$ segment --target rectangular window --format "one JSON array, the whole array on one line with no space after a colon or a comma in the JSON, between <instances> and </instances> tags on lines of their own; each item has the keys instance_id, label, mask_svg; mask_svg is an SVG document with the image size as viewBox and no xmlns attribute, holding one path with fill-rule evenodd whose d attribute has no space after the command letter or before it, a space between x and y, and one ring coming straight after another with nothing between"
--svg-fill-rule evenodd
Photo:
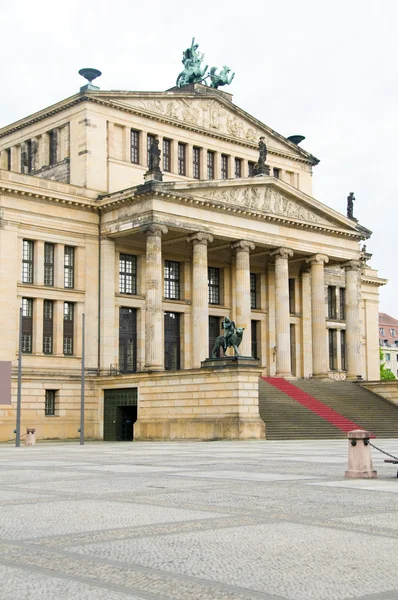
<instances>
[{"instance_id":1,"label":"rectangular window","mask_svg":"<svg viewBox=\"0 0 398 600\"><path fill-rule=\"evenodd\" d=\"M280 174L281 170L278 168L273 168L273 176L276 178L280 178Z\"/></svg>"},{"instance_id":2,"label":"rectangular window","mask_svg":"<svg viewBox=\"0 0 398 600\"><path fill-rule=\"evenodd\" d=\"M186 144L180 143L178 143L178 174L181 175L185 176L186 174Z\"/></svg>"},{"instance_id":3,"label":"rectangular window","mask_svg":"<svg viewBox=\"0 0 398 600\"><path fill-rule=\"evenodd\" d=\"M137 371L137 309L120 307L119 312L119 369L121 373L129 373Z\"/></svg>"},{"instance_id":4,"label":"rectangular window","mask_svg":"<svg viewBox=\"0 0 398 600\"><path fill-rule=\"evenodd\" d=\"M347 370L346 351L346 332L345 330L341 330L340 335L340 340L341 360L341 369L343 370Z\"/></svg>"},{"instance_id":5,"label":"rectangular window","mask_svg":"<svg viewBox=\"0 0 398 600\"><path fill-rule=\"evenodd\" d=\"M73 355L74 328L74 307L73 303L65 302L64 305L64 316L63 339L63 351L64 355Z\"/></svg>"},{"instance_id":6,"label":"rectangular window","mask_svg":"<svg viewBox=\"0 0 398 600\"><path fill-rule=\"evenodd\" d=\"M131 294L133 295L137 294L137 257L133 255L120 254L119 261L119 292L125 294Z\"/></svg>"},{"instance_id":7,"label":"rectangular window","mask_svg":"<svg viewBox=\"0 0 398 600\"><path fill-rule=\"evenodd\" d=\"M235 177L237 178L241 178L242 176L242 159L238 158L235 158Z\"/></svg>"},{"instance_id":8,"label":"rectangular window","mask_svg":"<svg viewBox=\"0 0 398 600\"><path fill-rule=\"evenodd\" d=\"M23 245L22 268L22 282L25 283L33 284L33 266L34 246L34 242L30 240L23 240Z\"/></svg>"},{"instance_id":9,"label":"rectangular window","mask_svg":"<svg viewBox=\"0 0 398 600\"><path fill-rule=\"evenodd\" d=\"M337 317L336 302L336 287L334 286L328 286L328 318L331 319L336 319Z\"/></svg>"},{"instance_id":10,"label":"rectangular window","mask_svg":"<svg viewBox=\"0 0 398 600\"><path fill-rule=\"evenodd\" d=\"M11 171L11 149L9 148L5 150L6 157L5 160L5 166L6 170Z\"/></svg>"},{"instance_id":11,"label":"rectangular window","mask_svg":"<svg viewBox=\"0 0 398 600\"><path fill-rule=\"evenodd\" d=\"M248 175L249 177L253 177L254 175L254 167L255 163L252 161L248 161Z\"/></svg>"},{"instance_id":12,"label":"rectangular window","mask_svg":"<svg viewBox=\"0 0 398 600\"><path fill-rule=\"evenodd\" d=\"M196 147L193 147L193 178L198 179L200 179L200 148Z\"/></svg>"},{"instance_id":13,"label":"rectangular window","mask_svg":"<svg viewBox=\"0 0 398 600\"><path fill-rule=\"evenodd\" d=\"M54 244L45 242L44 247L44 286L54 286Z\"/></svg>"},{"instance_id":14,"label":"rectangular window","mask_svg":"<svg viewBox=\"0 0 398 600\"><path fill-rule=\"evenodd\" d=\"M43 354L53 354L53 301L49 300L44 300L43 307Z\"/></svg>"},{"instance_id":15,"label":"rectangular window","mask_svg":"<svg viewBox=\"0 0 398 600\"><path fill-rule=\"evenodd\" d=\"M147 134L147 164L149 167L150 161L150 153L152 145L154 142L156 138L156 136L152 134Z\"/></svg>"},{"instance_id":16,"label":"rectangular window","mask_svg":"<svg viewBox=\"0 0 398 600\"><path fill-rule=\"evenodd\" d=\"M221 178L224 179L228 179L228 156L224 154L222 154L221 157Z\"/></svg>"},{"instance_id":17,"label":"rectangular window","mask_svg":"<svg viewBox=\"0 0 398 600\"><path fill-rule=\"evenodd\" d=\"M49 166L53 166L57 164L57 134L56 130L53 130L48 133L49 139Z\"/></svg>"},{"instance_id":18,"label":"rectangular window","mask_svg":"<svg viewBox=\"0 0 398 600\"><path fill-rule=\"evenodd\" d=\"M163 142L163 170L167 172L171 172L171 140L169 139L165 139L164 137Z\"/></svg>"},{"instance_id":19,"label":"rectangular window","mask_svg":"<svg viewBox=\"0 0 398 600\"><path fill-rule=\"evenodd\" d=\"M208 300L209 304L213 304L218 305L220 304L220 268L208 267Z\"/></svg>"},{"instance_id":20,"label":"rectangular window","mask_svg":"<svg viewBox=\"0 0 398 600\"><path fill-rule=\"evenodd\" d=\"M337 330L333 329L329 329L328 331L329 341L329 366L330 370L336 370L336 365L337 343Z\"/></svg>"},{"instance_id":21,"label":"rectangular window","mask_svg":"<svg viewBox=\"0 0 398 600\"><path fill-rule=\"evenodd\" d=\"M256 310L257 306L257 275L254 273L250 273L250 290L251 308Z\"/></svg>"},{"instance_id":22,"label":"rectangular window","mask_svg":"<svg viewBox=\"0 0 398 600\"><path fill-rule=\"evenodd\" d=\"M339 288L339 294L340 314L340 318L341 320L345 320L346 317L345 312L345 288L341 288L343 287Z\"/></svg>"},{"instance_id":23,"label":"rectangular window","mask_svg":"<svg viewBox=\"0 0 398 600\"><path fill-rule=\"evenodd\" d=\"M55 414L56 392L55 390L46 390L45 393L45 416L54 416Z\"/></svg>"},{"instance_id":24,"label":"rectangular window","mask_svg":"<svg viewBox=\"0 0 398 600\"><path fill-rule=\"evenodd\" d=\"M22 353L32 353L32 344L33 316L33 300L29 298L22 298Z\"/></svg>"},{"instance_id":25,"label":"rectangular window","mask_svg":"<svg viewBox=\"0 0 398 600\"><path fill-rule=\"evenodd\" d=\"M164 265L164 298L171 299L180 300L180 263L178 262L165 260Z\"/></svg>"},{"instance_id":26,"label":"rectangular window","mask_svg":"<svg viewBox=\"0 0 398 600\"><path fill-rule=\"evenodd\" d=\"M384 328L379 328L379 331L381 335L384 335Z\"/></svg>"},{"instance_id":27,"label":"rectangular window","mask_svg":"<svg viewBox=\"0 0 398 600\"><path fill-rule=\"evenodd\" d=\"M140 153L139 150L140 136L140 132L136 130L132 129L131 130L131 162L137 164L139 164Z\"/></svg>"},{"instance_id":28,"label":"rectangular window","mask_svg":"<svg viewBox=\"0 0 398 600\"><path fill-rule=\"evenodd\" d=\"M215 163L215 153L212 151L208 151L207 154L207 179L211 180L214 179Z\"/></svg>"},{"instance_id":29,"label":"rectangular window","mask_svg":"<svg viewBox=\"0 0 398 600\"><path fill-rule=\"evenodd\" d=\"M164 364L165 370L180 370L180 314L172 312L164 312Z\"/></svg>"},{"instance_id":30,"label":"rectangular window","mask_svg":"<svg viewBox=\"0 0 398 600\"><path fill-rule=\"evenodd\" d=\"M289 280L289 308L290 314L295 314L296 312L295 288L295 279L293 278Z\"/></svg>"},{"instance_id":31,"label":"rectangular window","mask_svg":"<svg viewBox=\"0 0 398 600\"><path fill-rule=\"evenodd\" d=\"M68 246L64 246L64 288L74 288L74 251L75 251L74 247Z\"/></svg>"},{"instance_id":32,"label":"rectangular window","mask_svg":"<svg viewBox=\"0 0 398 600\"><path fill-rule=\"evenodd\" d=\"M30 174L32 170L33 155L32 148L32 140L27 140L21 147L21 173Z\"/></svg>"},{"instance_id":33,"label":"rectangular window","mask_svg":"<svg viewBox=\"0 0 398 600\"><path fill-rule=\"evenodd\" d=\"M395 337L395 330L394 329L390 329L390 333L392 337Z\"/></svg>"},{"instance_id":34,"label":"rectangular window","mask_svg":"<svg viewBox=\"0 0 398 600\"><path fill-rule=\"evenodd\" d=\"M391 360L391 356L390 353L386 353L385 356L386 361L390 361Z\"/></svg>"},{"instance_id":35,"label":"rectangular window","mask_svg":"<svg viewBox=\"0 0 398 600\"><path fill-rule=\"evenodd\" d=\"M251 345L252 357L256 359L260 358L259 357L259 347L258 332L259 322L252 319L251 324Z\"/></svg>"}]
</instances>

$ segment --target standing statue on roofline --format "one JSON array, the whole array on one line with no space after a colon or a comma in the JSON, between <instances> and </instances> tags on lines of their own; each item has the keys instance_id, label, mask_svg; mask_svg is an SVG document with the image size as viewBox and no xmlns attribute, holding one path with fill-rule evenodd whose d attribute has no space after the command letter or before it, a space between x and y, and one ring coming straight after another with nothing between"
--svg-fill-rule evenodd
<instances>
[{"instance_id":1,"label":"standing statue on roofline","mask_svg":"<svg viewBox=\"0 0 398 600\"><path fill-rule=\"evenodd\" d=\"M347 198L347 217L352 220L357 221L357 220L354 216L354 205L355 197L353 192L350 192L349 196Z\"/></svg>"}]
</instances>

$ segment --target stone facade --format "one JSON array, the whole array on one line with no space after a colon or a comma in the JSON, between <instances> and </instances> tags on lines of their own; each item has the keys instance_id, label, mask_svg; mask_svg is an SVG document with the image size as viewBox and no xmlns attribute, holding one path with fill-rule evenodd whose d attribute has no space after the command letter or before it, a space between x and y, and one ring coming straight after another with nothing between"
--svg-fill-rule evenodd
<instances>
[{"instance_id":1,"label":"stone facade","mask_svg":"<svg viewBox=\"0 0 398 600\"><path fill-rule=\"evenodd\" d=\"M0 273L2 342L0 360L13 362L12 406L0 403L0 440L11 439L15 418L19 309L23 303L22 426L36 426L38 438L76 437L79 420L82 314L86 325L86 434L97 439L103 436L104 390L138 388L138 418L133 434L140 439L250 437L264 436L255 399L258 375L292 377L378 378L378 287L384 283L368 265L359 245L371 232L311 197L312 169L317 159L233 104L231 95L197 85L162 93L86 91L0 130L0 247L2 266ZM200 363L208 357L212 334L220 332L220 320L227 315L245 329L241 353L258 357L259 367L201 373ZM162 153L163 182L143 182L151 136L157 136ZM257 156L258 137L266 137L270 176L249 177Z\"/></svg>"}]
</instances>

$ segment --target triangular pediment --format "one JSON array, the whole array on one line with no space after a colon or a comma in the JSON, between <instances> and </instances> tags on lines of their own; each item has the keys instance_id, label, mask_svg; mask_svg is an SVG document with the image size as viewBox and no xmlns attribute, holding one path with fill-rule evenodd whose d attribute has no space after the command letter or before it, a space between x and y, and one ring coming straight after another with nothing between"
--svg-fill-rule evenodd
<instances>
[{"instance_id":1,"label":"triangular pediment","mask_svg":"<svg viewBox=\"0 0 398 600\"><path fill-rule=\"evenodd\" d=\"M258 178L242 179L238 181L218 182L211 184L207 182L162 184L167 188L172 188L174 193L187 194L195 199L207 200L216 204L229 206L253 213L253 219L257 213L300 224L315 225L333 230L356 234L361 237L365 230L356 223L299 190L294 191L283 182L271 177L260 177Z\"/></svg>"},{"instance_id":2,"label":"triangular pediment","mask_svg":"<svg viewBox=\"0 0 398 600\"><path fill-rule=\"evenodd\" d=\"M211 92L198 94L184 93L183 89L177 92L158 92L154 93L134 92L102 92L98 94L102 102L106 97L109 102L122 108L130 107L149 116L174 123L178 122L180 126L192 127L203 130L212 134L231 138L243 144L258 144L259 138L263 136L270 151L281 153L300 160L304 160L317 165L318 159L268 127L235 105L215 90ZM98 95L93 93L91 97Z\"/></svg>"}]
</instances>

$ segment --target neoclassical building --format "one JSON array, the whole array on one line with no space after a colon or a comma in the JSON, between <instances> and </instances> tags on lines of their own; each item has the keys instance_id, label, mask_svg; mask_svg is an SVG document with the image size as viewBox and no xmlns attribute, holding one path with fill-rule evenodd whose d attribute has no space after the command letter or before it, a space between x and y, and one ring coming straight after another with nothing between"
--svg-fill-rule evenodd
<instances>
[{"instance_id":1,"label":"neoclassical building","mask_svg":"<svg viewBox=\"0 0 398 600\"><path fill-rule=\"evenodd\" d=\"M361 242L370 236L370 231L312 197L312 172L319 160L298 145L296 136L288 140L234 104L231 94L198 83L162 92L101 91L88 84L78 93L0 130L0 217L1 361L0 440L12 439L15 420L20 305L22 309L22 428L35 426L39 438L78 437L82 348L82 314L85 318L85 365L86 435L93 438L118 439L139 439L264 437L264 424L258 414L257 384L259 376L379 379L378 287L385 283L367 263L369 256L361 250ZM223 368L205 363L226 315L245 329L240 353L255 360ZM156 138L161 150L161 182L148 173L148 158ZM267 174L254 175L260 137L267 143ZM11 395L7 390L11 368Z\"/></svg>"}]
</instances>

